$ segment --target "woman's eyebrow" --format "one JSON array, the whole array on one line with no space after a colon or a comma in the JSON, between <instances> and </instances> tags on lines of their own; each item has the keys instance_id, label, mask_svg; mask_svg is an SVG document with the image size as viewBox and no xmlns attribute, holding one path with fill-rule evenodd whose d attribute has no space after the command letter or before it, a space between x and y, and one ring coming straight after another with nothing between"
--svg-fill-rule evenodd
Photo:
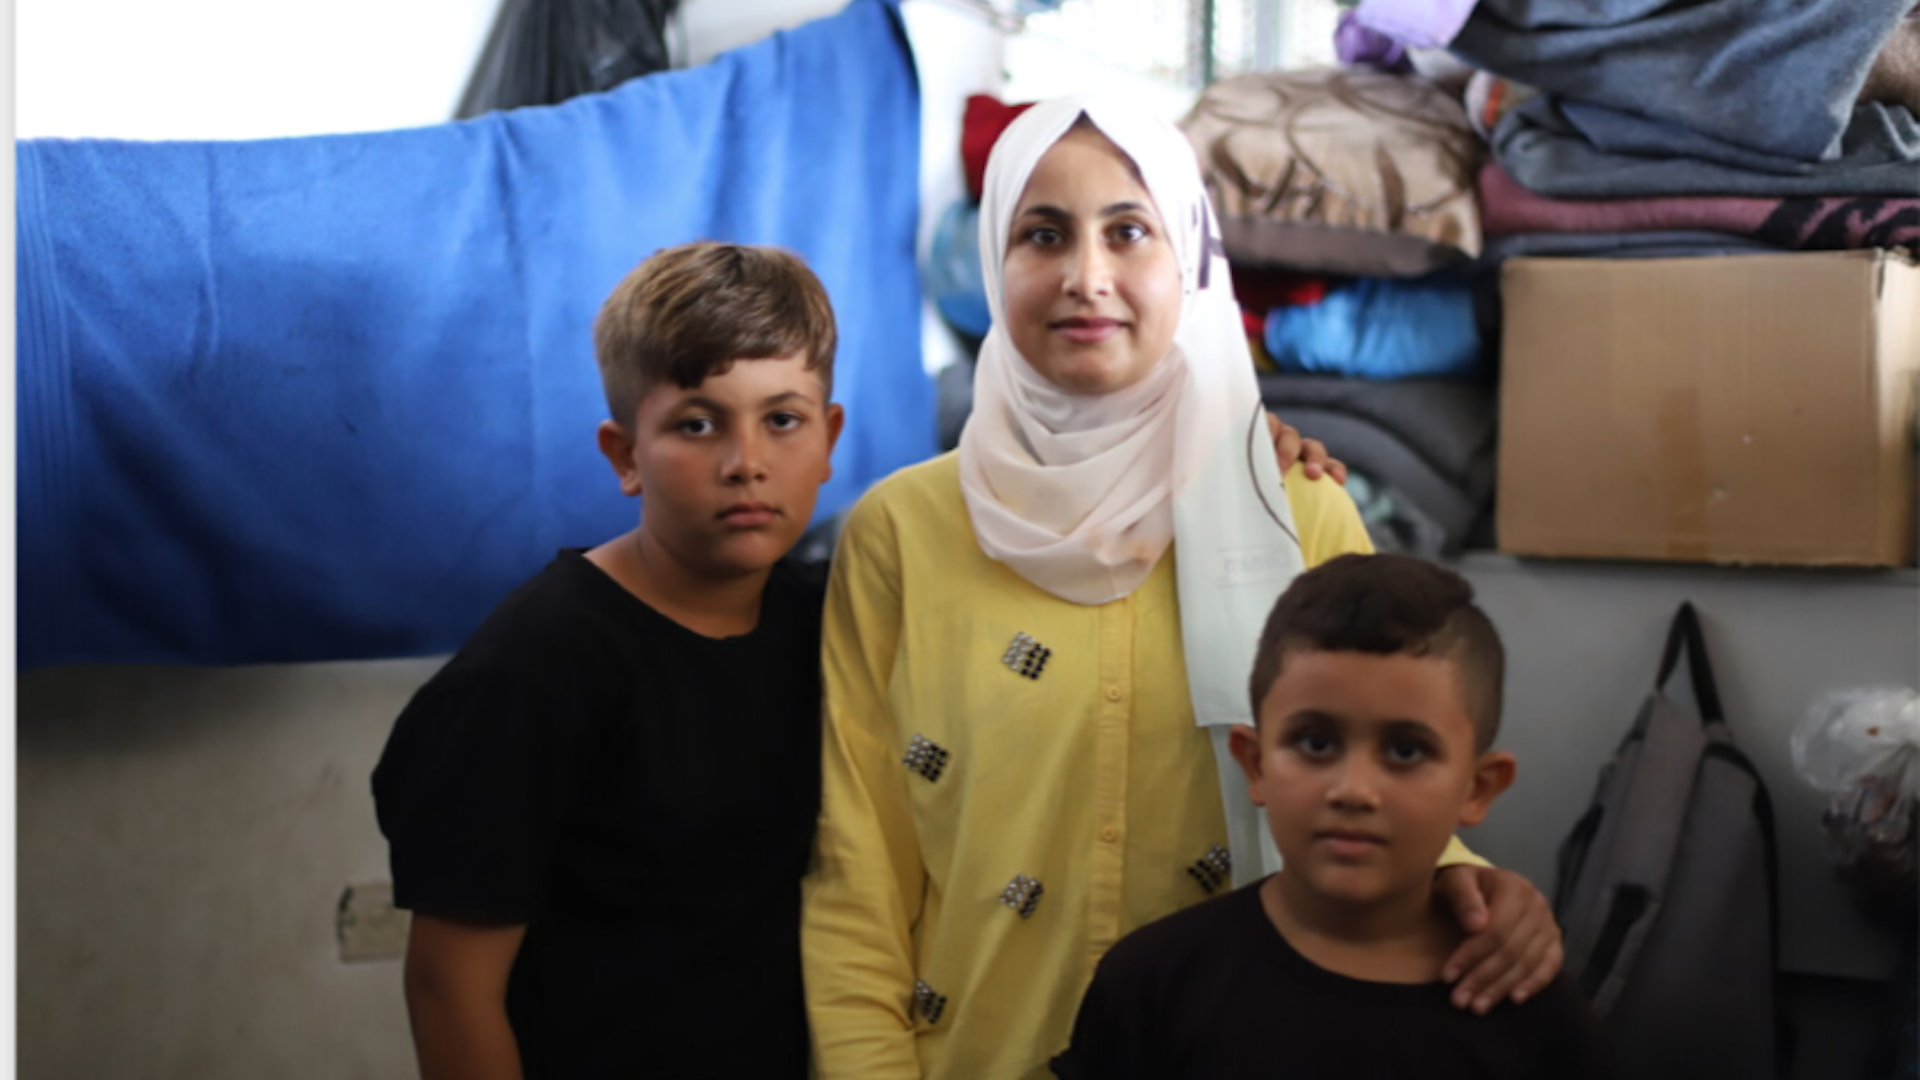
<instances>
[{"instance_id":1,"label":"woman's eyebrow","mask_svg":"<svg viewBox=\"0 0 1920 1080\"><path fill-rule=\"evenodd\" d=\"M1068 220L1072 217L1066 210L1049 204L1041 204L1023 208L1017 216L1016 220L1031 217L1038 217L1051 220ZM1138 201L1128 200L1110 204L1100 209L1097 213L1097 217L1106 218L1128 213L1148 212L1147 205Z\"/></svg>"},{"instance_id":2,"label":"woman's eyebrow","mask_svg":"<svg viewBox=\"0 0 1920 1080\"><path fill-rule=\"evenodd\" d=\"M1017 216L1016 220L1032 217L1037 217L1052 220L1069 220L1071 215L1063 209L1047 204L1024 207Z\"/></svg>"}]
</instances>

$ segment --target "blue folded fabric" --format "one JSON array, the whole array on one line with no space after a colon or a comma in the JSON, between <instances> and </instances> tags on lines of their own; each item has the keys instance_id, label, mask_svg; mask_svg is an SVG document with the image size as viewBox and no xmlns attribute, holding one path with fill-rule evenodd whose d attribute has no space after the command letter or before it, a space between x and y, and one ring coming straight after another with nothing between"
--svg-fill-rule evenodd
<instances>
[{"instance_id":1,"label":"blue folded fabric","mask_svg":"<svg viewBox=\"0 0 1920 1080\"><path fill-rule=\"evenodd\" d=\"M18 663L23 667L69 662L232 663L418 655L453 650L499 598L565 546L590 546L632 527L637 511L595 449L594 428L606 414L591 347L590 323L613 284L655 249L698 238L781 244L803 255L826 283L841 321L836 390L850 417L819 512L831 515L877 478L934 451L933 392L919 357L920 295L915 266L919 93L893 3L855 0L841 13L688 70L660 74L566 103L408 131L230 143L31 140L17 144Z\"/></svg>"},{"instance_id":2,"label":"blue folded fabric","mask_svg":"<svg viewBox=\"0 0 1920 1080\"><path fill-rule=\"evenodd\" d=\"M1425 376L1478 379L1491 372L1490 353L1482 327L1484 305L1473 275L1443 272L1413 279L1359 278L1331 287L1323 300L1309 305L1276 307L1267 314L1263 343L1282 372L1335 374L1366 379L1398 379Z\"/></svg>"}]
</instances>

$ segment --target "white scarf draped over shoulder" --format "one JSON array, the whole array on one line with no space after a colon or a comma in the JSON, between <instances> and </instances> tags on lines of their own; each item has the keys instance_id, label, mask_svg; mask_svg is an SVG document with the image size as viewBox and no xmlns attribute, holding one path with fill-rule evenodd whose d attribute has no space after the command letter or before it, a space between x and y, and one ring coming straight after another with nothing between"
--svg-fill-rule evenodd
<instances>
[{"instance_id":1,"label":"white scarf draped over shoulder","mask_svg":"<svg viewBox=\"0 0 1920 1080\"><path fill-rule=\"evenodd\" d=\"M960 483L982 551L1042 590L1075 604L1098 605L1129 596L1173 546L1184 654L1196 721L1213 735L1237 883L1250 881L1279 866L1239 769L1226 750L1229 726L1252 723L1247 686L1261 629L1274 600L1304 565L1301 550L1274 455L1241 318L1193 148L1178 128L1125 104L1083 95L1041 101L1014 120L991 151L980 213L980 247L992 325L977 359L973 411L959 441ZM1018 353L1006 328L1003 267L1012 220L1031 174L1045 154L1083 115L1134 162L1152 200L1183 275L1181 310L1172 350L1141 382L1109 395L1075 394L1052 385Z\"/></svg>"}]
</instances>

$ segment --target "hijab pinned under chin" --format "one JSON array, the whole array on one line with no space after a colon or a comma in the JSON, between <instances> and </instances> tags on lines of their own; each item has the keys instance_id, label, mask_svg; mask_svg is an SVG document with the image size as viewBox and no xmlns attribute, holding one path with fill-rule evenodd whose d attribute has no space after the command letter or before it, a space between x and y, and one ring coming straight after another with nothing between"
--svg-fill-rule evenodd
<instances>
[{"instance_id":1,"label":"hijab pinned under chin","mask_svg":"<svg viewBox=\"0 0 1920 1080\"><path fill-rule=\"evenodd\" d=\"M1246 688L1262 626L1273 602L1302 567L1303 559L1266 425L1247 341L1192 146L1177 128L1130 105L1075 95L1041 102L1023 113L1005 130L990 156L980 214L983 273L993 322L976 364L974 407L959 443L961 484L982 551L1048 593L1077 604L1097 606L1132 594L1172 546L1175 551L1182 638L1196 721L1213 733L1238 881L1278 866L1225 741L1231 724L1253 722ZM1007 329L1003 270L1011 225L1029 178L1045 154L1083 115L1133 162L1151 198L1182 273L1181 311L1172 349L1139 383L1108 395L1075 394L1049 383L1015 348Z\"/></svg>"}]
</instances>

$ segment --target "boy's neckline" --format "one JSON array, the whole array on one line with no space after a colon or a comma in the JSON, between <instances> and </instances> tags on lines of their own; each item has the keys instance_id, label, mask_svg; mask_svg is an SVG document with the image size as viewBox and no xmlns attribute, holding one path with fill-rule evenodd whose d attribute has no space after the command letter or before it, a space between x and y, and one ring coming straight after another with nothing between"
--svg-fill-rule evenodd
<instances>
[{"instance_id":1,"label":"boy's neckline","mask_svg":"<svg viewBox=\"0 0 1920 1080\"><path fill-rule=\"evenodd\" d=\"M1443 965L1459 940L1459 928L1428 903L1421 907L1415 921L1399 930L1391 927L1373 928L1379 936L1348 936L1343 930L1362 928L1314 924L1290 908L1279 872L1253 886L1263 918L1281 941L1308 964L1342 978L1375 985L1420 986L1440 984Z\"/></svg>"},{"instance_id":2,"label":"boy's neckline","mask_svg":"<svg viewBox=\"0 0 1920 1080\"><path fill-rule=\"evenodd\" d=\"M635 531L582 552L582 558L621 589L666 620L699 637L717 641L733 640L749 636L758 628L771 569L716 587L672 587L649 569Z\"/></svg>"}]
</instances>

